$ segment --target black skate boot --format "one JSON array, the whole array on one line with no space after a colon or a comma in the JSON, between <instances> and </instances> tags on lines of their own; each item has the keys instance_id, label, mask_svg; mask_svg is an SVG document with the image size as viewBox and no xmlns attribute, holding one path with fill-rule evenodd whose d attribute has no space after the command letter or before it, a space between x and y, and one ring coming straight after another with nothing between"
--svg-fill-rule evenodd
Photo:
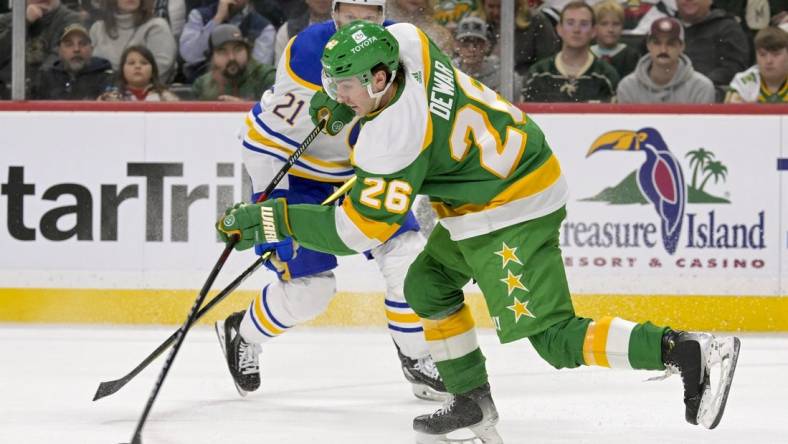
<instances>
[{"instance_id":1,"label":"black skate boot","mask_svg":"<svg viewBox=\"0 0 788 444\"><path fill-rule=\"evenodd\" d=\"M477 443L479 439L483 444L502 444L502 440L495 428L498 418L498 414L491 396L489 383L462 394L454 395L446 402L442 408L431 414L418 416L414 420L413 427L416 432L418 444L470 444ZM466 438L450 438L446 435L462 428L468 428L475 436Z\"/></svg>"},{"instance_id":2,"label":"black skate boot","mask_svg":"<svg viewBox=\"0 0 788 444\"><path fill-rule=\"evenodd\" d=\"M405 377L412 385L413 394L419 399L444 402L451 396L447 392L442 379L439 374L435 364L430 355L420 359L413 359L403 354L395 343L402 370Z\"/></svg>"},{"instance_id":3,"label":"black skate boot","mask_svg":"<svg viewBox=\"0 0 788 444\"><path fill-rule=\"evenodd\" d=\"M709 333L697 333L668 330L662 338L662 359L667 369L666 376L678 372L682 378L684 389L685 419L692 424L700 424L712 430L719 424L726 404L736 365L741 342L735 337L716 338Z\"/></svg>"},{"instance_id":4,"label":"black skate boot","mask_svg":"<svg viewBox=\"0 0 788 444\"><path fill-rule=\"evenodd\" d=\"M231 315L224 321L216 321L215 327L218 338L236 387L241 396L246 396L248 392L257 390L260 385L259 354L261 349L259 344L245 342L240 334L239 329L245 312L241 311Z\"/></svg>"}]
</instances>

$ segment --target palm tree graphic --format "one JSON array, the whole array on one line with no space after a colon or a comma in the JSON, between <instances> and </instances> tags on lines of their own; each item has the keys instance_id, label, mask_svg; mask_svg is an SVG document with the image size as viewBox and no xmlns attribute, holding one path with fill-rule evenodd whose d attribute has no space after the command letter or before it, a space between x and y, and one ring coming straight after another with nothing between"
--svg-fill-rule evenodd
<instances>
[{"instance_id":1,"label":"palm tree graphic","mask_svg":"<svg viewBox=\"0 0 788 444\"><path fill-rule=\"evenodd\" d=\"M713 152L704 149L701 147L696 150L692 150L687 153L685 157L690 157L690 166L693 170L692 179L690 186L693 188L697 189L697 179L699 171L705 171L706 166L715 156Z\"/></svg>"},{"instance_id":2,"label":"palm tree graphic","mask_svg":"<svg viewBox=\"0 0 788 444\"><path fill-rule=\"evenodd\" d=\"M706 175L700 185L699 191L703 191L704 188L709 179L713 177L715 185L721 178L725 180L727 172L727 167L722 164L722 162L716 161L710 161L704 166L703 170L706 174Z\"/></svg>"}]
</instances>

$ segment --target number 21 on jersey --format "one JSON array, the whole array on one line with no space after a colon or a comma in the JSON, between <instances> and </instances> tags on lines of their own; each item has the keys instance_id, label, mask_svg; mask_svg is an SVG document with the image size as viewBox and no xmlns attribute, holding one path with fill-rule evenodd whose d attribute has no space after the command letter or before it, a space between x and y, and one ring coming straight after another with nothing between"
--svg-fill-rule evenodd
<instances>
[{"instance_id":1,"label":"number 21 on jersey","mask_svg":"<svg viewBox=\"0 0 788 444\"><path fill-rule=\"evenodd\" d=\"M473 143L480 149L480 162L482 167L498 177L505 179L514 171L524 152L527 141L527 133L510 124L506 128L505 139L501 140L501 134L491 123L487 112L480 107L473 104L466 104L457 111L449 138L451 158L459 162L466 158ZM504 100L491 89L461 72L455 70L457 82L464 94L484 107L509 114L514 124L525 124L525 114L518 108Z\"/></svg>"}]
</instances>

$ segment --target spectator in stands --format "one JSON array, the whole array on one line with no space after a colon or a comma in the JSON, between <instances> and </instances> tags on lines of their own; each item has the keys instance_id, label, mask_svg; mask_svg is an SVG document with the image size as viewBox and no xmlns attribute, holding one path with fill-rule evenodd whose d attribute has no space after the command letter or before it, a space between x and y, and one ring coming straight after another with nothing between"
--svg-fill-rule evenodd
<instances>
[{"instance_id":1,"label":"spectator in stands","mask_svg":"<svg viewBox=\"0 0 788 444\"><path fill-rule=\"evenodd\" d=\"M58 44L64 29L68 26L79 21L79 14L61 5L60 0L28 0L25 13L26 17L26 76L30 79L34 78L40 69L51 67L58 58ZM11 81L12 29L12 12L0 15L0 81L10 85Z\"/></svg>"},{"instance_id":2,"label":"spectator in stands","mask_svg":"<svg viewBox=\"0 0 788 444\"><path fill-rule=\"evenodd\" d=\"M780 21L788 16L788 2L785 0L713 0L713 7L719 9L725 10L737 20L743 28L751 43L756 33L761 30L771 25L775 26L779 25Z\"/></svg>"},{"instance_id":3,"label":"spectator in stands","mask_svg":"<svg viewBox=\"0 0 788 444\"><path fill-rule=\"evenodd\" d=\"M251 7L259 14L269 20L276 30L279 28L287 21L301 14L307 7L305 0L250 0Z\"/></svg>"},{"instance_id":4,"label":"spectator in stands","mask_svg":"<svg viewBox=\"0 0 788 444\"><path fill-rule=\"evenodd\" d=\"M311 24L322 22L331 19L331 10L332 0L306 0L307 9L301 14L289 20L277 30L275 40L275 47L274 64L278 64L278 62L283 53L286 46L290 39Z\"/></svg>"},{"instance_id":5,"label":"spectator in stands","mask_svg":"<svg viewBox=\"0 0 788 444\"><path fill-rule=\"evenodd\" d=\"M275 39L275 47L274 62L277 64L289 40L298 33L309 25L322 22L331 19L331 0L305 0L306 10L300 11L293 17L288 19L282 26L278 27Z\"/></svg>"},{"instance_id":6,"label":"spectator in stands","mask_svg":"<svg viewBox=\"0 0 788 444\"><path fill-rule=\"evenodd\" d=\"M100 96L99 101L179 101L178 97L167 89L165 85L161 82L155 57L145 46L130 46L122 53L120 63L121 69L118 73L116 87Z\"/></svg>"},{"instance_id":7,"label":"spectator in stands","mask_svg":"<svg viewBox=\"0 0 788 444\"><path fill-rule=\"evenodd\" d=\"M495 91L500 93L500 63L498 57L490 54L490 38L487 24L481 18L473 16L467 16L460 21L456 29L455 38L458 56L454 61L456 67L465 73L478 80ZM515 73L514 84L518 86L513 90L517 96L514 101L522 100L519 96L522 83L522 78Z\"/></svg>"},{"instance_id":8,"label":"spectator in stands","mask_svg":"<svg viewBox=\"0 0 788 444\"><path fill-rule=\"evenodd\" d=\"M431 0L388 0L386 8L386 18L398 22L406 22L414 24L418 27L440 48L447 54L451 56L454 49L454 42L452 32L442 25L437 23L434 18L434 8Z\"/></svg>"},{"instance_id":9,"label":"spectator in stands","mask_svg":"<svg viewBox=\"0 0 788 444\"><path fill-rule=\"evenodd\" d=\"M460 20L466 16L472 14L476 15L483 14L482 7L484 0L434 0L434 12L433 16L436 23L444 27L452 34L455 30Z\"/></svg>"},{"instance_id":10,"label":"spectator in stands","mask_svg":"<svg viewBox=\"0 0 788 444\"><path fill-rule=\"evenodd\" d=\"M588 102L613 101L619 78L614 68L606 62L600 60L590 52L590 43L595 35L595 20L592 8L584 1L572 1L566 5L561 14L557 30L563 42L561 51L556 55L539 61L530 68L523 95L526 102Z\"/></svg>"},{"instance_id":11,"label":"spectator in stands","mask_svg":"<svg viewBox=\"0 0 788 444\"><path fill-rule=\"evenodd\" d=\"M170 26L170 28L177 45L177 43L185 25L187 13L186 0L154 0L154 16L164 18Z\"/></svg>"},{"instance_id":12,"label":"spectator in stands","mask_svg":"<svg viewBox=\"0 0 788 444\"><path fill-rule=\"evenodd\" d=\"M763 29L756 34L755 40L756 58L757 64L743 72L735 74L726 98L727 103L788 103L788 32L778 27L771 26Z\"/></svg>"},{"instance_id":13,"label":"spectator in stands","mask_svg":"<svg viewBox=\"0 0 788 444\"><path fill-rule=\"evenodd\" d=\"M617 98L620 103L713 103L715 99L715 92L713 84L708 78L695 71L689 58L684 53L684 28L675 18L663 17L653 22L652 27L647 39L648 54L641 59L633 73L623 78L617 89Z\"/></svg>"},{"instance_id":14,"label":"spectator in stands","mask_svg":"<svg viewBox=\"0 0 788 444\"><path fill-rule=\"evenodd\" d=\"M274 64L274 46L276 30L269 20L256 12L249 4L249 0L218 0L212 4L192 10L188 15L188 19L180 39L180 54L185 62L184 73L188 81L192 81L197 77L205 73L208 68L207 56L209 48L209 38L213 30L220 24L231 24L240 29L245 39L249 42L253 42L251 54L253 59L262 64L270 65Z\"/></svg>"},{"instance_id":15,"label":"spectator in stands","mask_svg":"<svg viewBox=\"0 0 788 444\"><path fill-rule=\"evenodd\" d=\"M622 34L626 43L634 48L638 48L643 41L650 28L651 23L661 17L670 16L675 15L675 0L616 0L622 7L624 11L623 29ZM561 10L568 2L568 0L545 0L541 8L553 23L557 22ZM595 6L600 0L589 0L588 3Z\"/></svg>"},{"instance_id":16,"label":"spectator in stands","mask_svg":"<svg viewBox=\"0 0 788 444\"><path fill-rule=\"evenodd\" d=\"M550 20L540 12L529 7L529 0L515 0L514 58L514 65L516 72L522 76L526 75L531 65L542 59L556 54L561 49L561 43ZM501 31L500 24L501 0L485 0L483 4L483 16L492 30L492 54L500 56L500 39Z\"/></svg>"},{"instance_id":17,"label":"spectator in stands","mask_svg":"<svg viewBox=\"0 0 788 444\"><path fill-rule=\"evenodd\" d=\"M686 47L685 52L692 62L695 69L710 79L717 87L726 88L736 73L747 68L750 58L749 44L744 31L734 17L720 9L711 9L712 0L677 0L678 16L684 22L686 35Z\"/></svg>"},{"instance_id":18,"label":"spectator in stands","mask_svg":"<svg viewBox=\"0 0 788 444\"><path fill-rule=\"evenodd\" d=\"M591 46L592 53L615 68L621 79L633 71L638 62L640 55L638 51L620 41L623 28L625 14L624 10L617 0L606 0L594 5L596 21L596 44Z\"/></svg>"},{"instance_id":19,"label":"spectator in stands","mask_svg":"<svg viewBox=\"0 0 788 444\"><path fill-rule=\"evenodd\" d=\"M214 100L226 101L259 100L265 90L273 85L275 78L275 70L272 66L260 63L250 57L250 45L237 26L225 24L214 27L210 37L210 67L209 71L197 79L192 86L197 99L209 101Z\"/></svg>"},{"instance_id":20,"label":"spectator in stands","mask_svg":"<svg viewBox=\"0 0 788 444\"><path fill-rule=\"evenodd\" d=\"M770 25L780 27L787 32L788 32L788 13L788 8L783 7L782 9L772 8L770 10L773 15L772 16L770 21ZM773 1L776 3L783 2L786 0L773 0L770 2L770 6Z\"/></svg>"},{"instance_id":21,"label":"spectator in stands","mask_svg":"<svg viewBox=\"0 0 788 444\"><path fill-rule=\"evenodd\" d=\"M159 70L160 80L165 83L172 77L175 62L177 47L168 23L162 18L152 16L151 2L140 0L107 0L103 18L92 25L90 29L90 36L94 46L94 55L109 60L115 71L119 71L122 64L121 57L127 48L134 46L145 46L154 56Z\"/></svg>"},{"instance_id":22,"label":"spectator in stands","mask_svg":"<svg viewBox=\"0 0 788 444\"><path fill-rule=\"evenodd\" d=\"M32 87L31 98L45 100L94 100L112 84L113 76L111 64L105 59L92 56L93 49L87 29L79 24L73 24L65 28L60 40L59 49L59 58L50 69L42 71L39 78Z\"/></svg>"}]
</instances>

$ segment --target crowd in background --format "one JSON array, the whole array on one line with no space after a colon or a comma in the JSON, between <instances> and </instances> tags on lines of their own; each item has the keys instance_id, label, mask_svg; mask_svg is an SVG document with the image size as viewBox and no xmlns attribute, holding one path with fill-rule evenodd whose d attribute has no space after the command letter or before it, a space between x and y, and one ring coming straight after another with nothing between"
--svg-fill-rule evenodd
<instances>
[{"instance_id":1,"label":"crowd in background","mask_svg":"<svg viewBox=\"0 0 788 444\"><path fill-rule=\"evenodd\" d=\"M457 67L495 90L500 88L501 33L512 32L514 37L515 100L530 102L704 103L721 102L788 103L788 0L515 0L514 30L501 30L501 0L388 0L387 17L393 21L415 23L454 61ZM277 63L288 51L288 40L310 24L331 19L331 0L26 0L26 98L45 100L155 101L192 100L255 101L274 83ZM10 98L12 17L7 0L0 0L0 99Z\"/></svg>"}]
</instances>

